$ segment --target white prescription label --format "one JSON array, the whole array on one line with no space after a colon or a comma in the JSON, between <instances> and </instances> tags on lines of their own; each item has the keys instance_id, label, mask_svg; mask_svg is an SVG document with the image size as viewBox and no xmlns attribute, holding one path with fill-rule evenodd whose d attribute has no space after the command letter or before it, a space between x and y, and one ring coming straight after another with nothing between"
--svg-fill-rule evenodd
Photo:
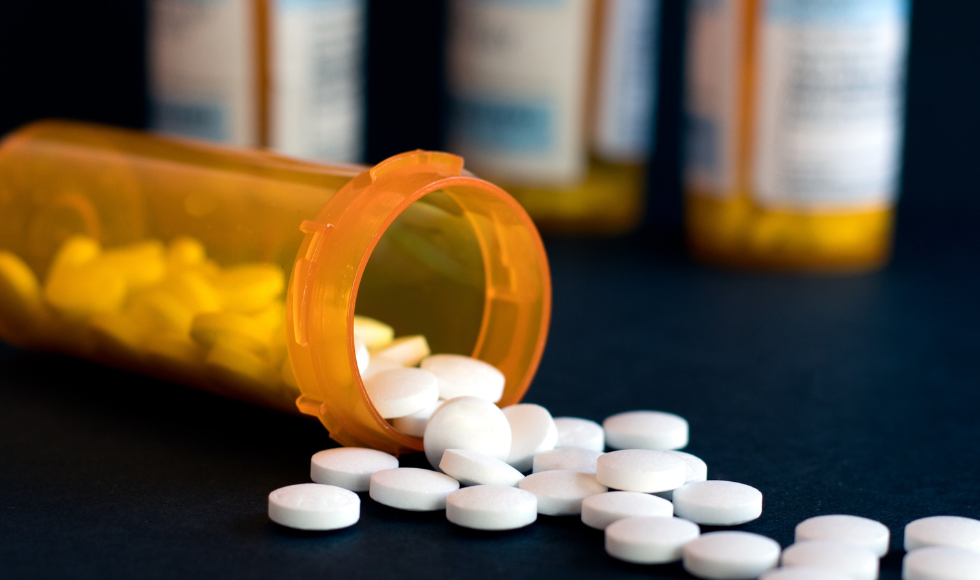
<instances>
[{"instance_id":1,"label":"white prescription label","mask_svg":"<svg viewBox=\"0 0 980 580\"><path fill-rule=\"evenodd\" d=\"M729 195L734 189L736 181L738 124L742 83L741 74L743 16L745 12L742 0L693 0L690 6L687 46L685 103L686 127L685 181L688 187L702 194L717 196Z\"/></svg>"},{"instance_id":2,"label":"white prescription label","mask_svg":"<svg viewBox=\"0 0 980 580\"><path fill-rule=\"evenodd\" d=\"M150 111L150 128L169 133L247 146L258 145L253 48L254 17L251 0L150 0L148 4L148 43Z\"/></svg>"},{"instance_id":3,"label":"white prescription label","mask_svg":"<svg viewBox=\"0 0 980 580\"><path fill-rule=\"evenodd\" d=\"M536 185L555 186L574 183L583 178L587 167L585 119L587 66L590 47L590 28L593 3L587 0L453 0L450 5L449 37L447 49L448 81L451 103L448 137L451 151L461 154L472 169L495 178Z\"/></svg>"},{"instance_id":4,"label":"white prescription label","mask_svg":"<svg viewBox=\"0 0 980 580\"><path fill-rule=\"evenodd\" d=\"M656 65L659 0L606 0L601 39L600 59L593 145L596 155L607 161L623 163L642 163L648 158L653 147L653 126L656 92Z\"/></svg>"},{"instance_id":5,"label":"white prescription label","mask_svg":"<svg viewBox=\"0 0 980 580\"><path fill-rule=\"evenodd\" d=\"M282 153L311 159L345 161L359 161L363 152L364 100L364 65L366 17L366 0L274 0L272 4L272 41L270 101L270 147Z\"/></svg>"},{"instance_id":6,"label":"white prescription label","mask_svg":"<svg viewBox=\"0 0 980 580\"><path fill-rule=\"evenodd\" d=\"M904 106L904 77L910 0L767 0L759 39L761 44L758 52L752 184L757 201L761 206L806 211L831 211L881 207L895 200L899 175Z\"/></svg>"}]
</instances>

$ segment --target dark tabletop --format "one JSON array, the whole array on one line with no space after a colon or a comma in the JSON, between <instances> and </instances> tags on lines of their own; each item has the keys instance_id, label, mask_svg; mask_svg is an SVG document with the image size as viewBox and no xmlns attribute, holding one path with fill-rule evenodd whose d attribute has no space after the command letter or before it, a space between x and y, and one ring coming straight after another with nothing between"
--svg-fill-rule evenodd
<instances>
[{"instance_id":1,"label":"dark tabletop","mask_svg":"<svg viewBox=\"0 0 980 580\"><path fill-rule=\"evenodd\" d=\"M738 529L762 533L788 546L797 522L818 514L847 513L879 519L892 530L892 552L882 561L882 579L899 579L903 525L916 518L944 513L980 518L980 302L980 283L975 260L980 241L972 232L973 215L920 213L903 217L895 262L883 272L855 277L813 277L729 272L702 267L644 237L599 241L548 241L554 279L554 318L543 365L525 401L541 403L555 414L601 419L615 412L647 408L676 412L691 421L690 451L706 460L711 478L735 480L758 487L765 497L763 517ZM602 533L583 526L575 517L544 517L525 530L480 534L447 524L443 513L415 514L378 506L364 495L361 522L351 529L328 533L297 533L268 522L265 496L279 486L309 481L309 455L332 444L319 424L72 359L4 348L0 352L0 577L157 578L375 578L384 573L412 577L560 577L685 578L679 566L643 567L621 563L604 554ZM419 455L402 463L421 464Z\"/></svg>"}]
</instances>

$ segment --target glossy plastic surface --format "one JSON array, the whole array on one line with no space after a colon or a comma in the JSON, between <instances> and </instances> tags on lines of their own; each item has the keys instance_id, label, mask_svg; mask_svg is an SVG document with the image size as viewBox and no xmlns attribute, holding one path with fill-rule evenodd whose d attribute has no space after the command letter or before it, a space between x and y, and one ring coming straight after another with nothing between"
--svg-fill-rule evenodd
<instances>
[{"instance_id":1,"label":"glossy plastic surface","mask_svg":"<svg viewBox=\"0 0 980 580\"><path fill-rule=\"evenodd\" d=\"M379 317L394 326L398 334L425 334L436 351L473 355L499 367L508 379L502 405L519 401L533 376L542 353L550 314L550 280L543 246L526 212L498 187L462 173L462 159L448 154L417 151L396 156L372 168L311 164L259 151L239 150L78 123L41 122L12 133L0 145L0 337L14 344L61 351L181 381L223 394L287 410L298 410L318 417L338 442L371 446L396 453L421 448L421 441L398 433L372 409L356 368L352 336L354 312ZM200 281L191 312L173 306L173 280L186 274ZM193 267L171 264L184 255L195 255Z\"/></svg>"}]
</instances>

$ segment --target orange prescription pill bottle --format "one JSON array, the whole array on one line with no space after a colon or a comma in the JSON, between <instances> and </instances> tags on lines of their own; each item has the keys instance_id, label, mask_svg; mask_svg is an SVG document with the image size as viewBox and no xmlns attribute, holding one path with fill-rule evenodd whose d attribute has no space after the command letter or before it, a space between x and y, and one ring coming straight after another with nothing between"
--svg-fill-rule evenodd
<instances>
[{"instance_id":1,"label":"orange prescription pill bottle","mask_svg":"<svg viewBox=\"0 0 980 580\"><path fill-rule=\"evenodd\" d=\"M899 181L904 118L904 93L910 0L857 0L817 2L810 0L697 0L691 5L687 51L686 216L689 244L695 254L708 261L737 266L820 271L866 270L882 266L890 256L893 215Z\"/></svg>"},{"instance_id":2,"label":"orange prescription pill bottle","mask_svg":"<svg viewBox=\"0 0 980 580\"><path fill-rule=\"evenodd\" d=\"M397 431L379 416L367 398L355 359L354 312L390 323L398 335L424 334L433 351L474 356L498 367L507 379L501 406L518 402L529 385L542 354L550 317L550 278L544 247L527 213L503 190L464 171L462 158L447 153L416 151L395 156L373 167L314 164L255 150L241 150L80 123L41 122L19 129L0 142L0 337L13 344L64 352L184 382L225 395L318 417L336 441L399 453L422 448L422 441Z\"/></svg>"},{"instance_id":3,"label":"orange prescription pill bottle","mask_svg":"<svg viewBox=\"0 0 980 580\"><path fill-rule=\"evenodd\" d=\"M656 83L656 35L658 28L659 0L576 0L519 2L511 0L453 0L448 4L447 85L450 100L447 139L449 149L464 156L472 170L500 184L519 200L543 230L570 233L616 234L634 229L642 220L645 191L645 168L652 150Z\"/></svg>"}]
</instances>

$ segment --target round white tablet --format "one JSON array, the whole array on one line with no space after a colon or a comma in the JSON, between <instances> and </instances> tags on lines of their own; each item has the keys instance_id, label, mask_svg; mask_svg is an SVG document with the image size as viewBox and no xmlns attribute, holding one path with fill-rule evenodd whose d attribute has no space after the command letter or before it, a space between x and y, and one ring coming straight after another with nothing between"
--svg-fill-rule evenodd
<instances>
[{"instance_id":1,"label":"round white tablet","mask_svg":"<svg viewBox=\"0 0 980 580\"><path fill-rule=\"evenodd\" d=\"M369 496L377 502L394 508L411 511L433 511L445 508L447 495L459 489L459 484L455 479L437 472L416 468L396 468L377 472L371 476Z\"/></svg>"},{"instance_id":2,"label":"round white tablet","mask_svg":"<svg viewBox=\"0 0 980 580\"><path fill-rule=\"evenodd\" d=\"M759 518L762 512L762 493L753 487L740 483L716 480L691 482L673 491L674 514L703 525L728 526L738 525Z\"/></svg>"},{"instance_id":3,"label":"round white tablet","mask_svg":"<svg viewBox=\"0 0 980 580\"><path fill-rule=\"evenodd\" d=\"M581 513L581 503L587 497L609 490L597 481L594 475L569 471L546 471L527 476L519 483L519 487L535 495L538 503L538 513L545 515L577 515Z\"/></svg>"},{"instance_id":4,"label":"round white tablet","mask_svg":"<svg viewBox=\"0 0 980 580\"><path fill-rule=\"evenodd\" d=\"M902 580L980 580L980 553L948 546L932 546L917 549L906 554L903 560Z\"/></svg>"},{"instance_id":5,"label":"round white tablet","mask_svg":"<svg viewBox=\"0 0 980 580\"><path fill-rule=\"evenodd\" d=\"M581 448L560 448L536 454L533 459L532 471L535 473L552 470L564 470L595 474L597 459L603 453Z\"/></svg>"},{"instance_id":6,"label":"round white tablet","mask_svg":"<svg viewBox=\"0 0 980 580\"><path fill-rule=\"evenodd\" d=\"M887 554L890 541L890 530L883 524L871 519L850 515L824 515L810 518L797 525L795 529L795 542L799 543L808 541L823 540L829 540L840 541L864 547L872 551L879 558Z\"/></svg>"},{"instance_id":7,"label":"round white tablet","mask_svg":"<svg viewBox=\"0 0 980 580\"><path fill-rule=\"evenodd\" d=\"M818 540L794 544L786 549L782 555L782 566L787 567L811 567L828 569L845 575L851 580L877 580L879 570L879 560L876 554L868 548L844 542L828 540Z\"/></svg>"},{"instance_id":8,"label":"round white tablet","mask_svg":"<svg viewBox=\"0 0 980 580\"><path fill-rule=\"evenodd\" d=\"M980 521L969 518L954 516L934 516L919 519L909 523L905 526L904 541L905 550L910 552L919 548L931 546L947 546L956 547L980 553Z\"/></svg>"},{"instance_id":9,"label":"round white tablet","mask_svg":"<svg viewBox=\"0 0 980 580\"><path fill-rule=\"evenodd\" d=\"M447 449L443 454L442 459L439 465L440 470L459 481L461 485L468 486L475 485L516 486L524 478L523 474L505 462L489 455L476 451L457 449Z\"/></svg>"},{"instance_id":10,"label":"round white tablet","mask_svg":"<svg viewBox=\"0 0 980 580\"><path fill-rule=\"evenodd\" d=\"M571 417L560 417L554 419L558 434L555 448L581 448L601 452L605 450L605 435L601 425L591 420Z\"/></svg>"},{"instance_id":11,"label":"round white tablet","mask_svg":"<svg viewBox=\"0 0 980 580\"><path fill-rule=\"evenodd\" d=\"M507 462L520 471L525 472L532 470L533 458L536 454L553 449L557 438L557 429L549 412L545 408L535 404L516 404L504 408L503 412L509 422L512 434L511 447L508 455Z\"/></svg>"},{"instance_id":12,"label":"round white tablet","mask_svg":"<svg viewBox=\"0 0 980 580\"><path fill-rule=\"evenodd\" d=\"M359 521L360 507L360 498L354 492L334 486L311 483L288 486L278 489L268 495L268 516L273 522L287 527L304 530L330 530L348 527Z\"/></svg>"},{"instance_id":13,"label":"round white tablet","mask_svg":"<svg viewBox=\"0 0 980 580\"><path fill-rule=\"evenodd\" d=\"M495 403L501 399L504 391L505 377L498 369L486 362L466 356L451 354L438 354L427 357L421 361L420 367L435 374L439 383L440 397L447 400L463 396L475 396Z\"/></svg>"},{"instance_id":14,"label":"round white tablet","mask_svg":"<svg viewBox=\"0 0 980 580\"><path fill-rule=\"evenodd\" d=\"M651 516L649 517L632 517L619 520L605 528L605 549L608 554L618 559L637 564L656 564L673 562L681 559L683 555L683 547L700 535L699 527L692 522L668 516Z\"/></svg>"},{"instance_id":15,"label":"round white tablet","mask_svg":"<svg viewBox=\"0 0 980 580\"><path fill-rule=\"evenodd\" d=\"M780 545L772 539L753 533L737 531L721 531L704 534L684 545L683 563L684 569L696 577L709 580L744 580L755 579L765 571L775 568L779 560L780 552Z\"/></svg>"},{"instance_id":16,"label":"round white tablet","mask_svg":"<svg viewBox=\"0 0 980 580\"><path fill-rule=\"evenodd\" d=\"M610 416L603 422L606 444L613 449L638 449L671 450L684 448L688 443L689 429L687 421L678 415L656 411L631 411Z\"/></svg>"},{"instance_id":17,"label":"round white tablet","mask_svg":"<svg viewBox=\"0 0 980 580\"><path fill-rule=\"evenodd\" d=\"M324 450L313 455L311 459L311 479L318 484L332 485L357 492L369 491L371 477L375 472L387 469L397 468L400 464L397 458L387 453L372 449L348 447Z\"/></svg>"},{"instance_id":18,"label":"round white tablet","mask_svg":"<svg viewBox=\"0 0 980 580\"><path fill-rule=\"evenodd\" d=\"M705 481L707 478L707 466L705 462L698 457L682 451L666 450L664 452L681 459L685 462L687 468L685 478L685 483L697 481ZM657 492L657 495L668 500L672 500L673 496L673 490Z\"/></svg>"},{"instance_id":19,"label":"round white tablet","mask_svg":"<svg viewBox=\"0 0 980 580\"><path fill-rule=\"evenodd\" d=\"M396 418L391 421L393 427L403 433L411 436L420 438L424 436L424 432L428 422L432 415L444 401L438 400L434 404L416 413L402 417Z\"/></svg>"},{"instance_id":20,"label":"round white tablet","mask_svg":"<svg viewBox=\"0 0 980 580\"><path fill-rule=\"evenodd\" d=\"M383 371L404 368L406 367L400 363L375 357L371 359L365 370L359 370L362 380L366 380L370 377Z\"/></svg>"},{"instance_id":21,"label":"round white tablet","mask_svg":"<svg viewBox=\"0 0 980 580\"><path fill-rule=\"evenodd\" d=\"M793 568L782 568L769 571L760 576L758 580L850 580L847 576L829 570L809 567L795 567Z\"/></svg>"},{"instance_id":22,"label":"round white tablet","mask_svg":"<svg viewBox=\"0 0 980 580\"><path fill-rule=\"evenodd\" d=\"M451 448L478 451L506 461L511 447L511 436L510 425L506 417L498 407L489 401L475 397L459 397L443 404L434 412L425 429L423 440L426 457L433 468L438 468L444 451Z\"/></svg>"},{"instance_id":23,"label":"round white tablet","mask_svg":"<svg viewBox=\"0 0 980 580\"><path fill-rule=\"evenodd\" d=\"M521 528L534 522L537 517L537 499L532 493L510 486L486 485L479 485L471 487L464 488L450 494L446 502L446 513L448 521L463 527L482 530L507 530Z\"/></svg>"},{"instance_id":24,"label":"round white tablet","mask_svg":"<svg viewBox=\"0 0 980 580\"><path fill-rule=\"evenodd\" d=\"M376 373L364 380L364 385L370 400L382 418L389 419L406 416L423 410L435 404L438 399L438 384L435 376L427 371L415 368L399 368Z\"/></svg>"},{"instance_id":25,"label":"round white tablet","mask_svg":"<svg viewBox=\"0 0 980 580\"><path fill-rule=\"evenodd\" d=\"M686 463L682 460L660 451L644 449L629 449L602 454L597 460L596 477L604 485L618 490L633 491L648 493L665 491L675 489L683 485L686 473Z\"/></svg>"},{"instance_id":26,"label":"round white tablet","mask_svg":"<svg viewBox=\"0 0 980 580\"><path fill-rule=\"evenodd\" d=\"M668 501L652 495L637 492L615 491L592 495L585 498L582 502L581 520L587 525L596 529L605 529L614 522L626 518L646 516L653 517L671 517L673 513L673 505Z\"/></svg>"}]
</instances>

